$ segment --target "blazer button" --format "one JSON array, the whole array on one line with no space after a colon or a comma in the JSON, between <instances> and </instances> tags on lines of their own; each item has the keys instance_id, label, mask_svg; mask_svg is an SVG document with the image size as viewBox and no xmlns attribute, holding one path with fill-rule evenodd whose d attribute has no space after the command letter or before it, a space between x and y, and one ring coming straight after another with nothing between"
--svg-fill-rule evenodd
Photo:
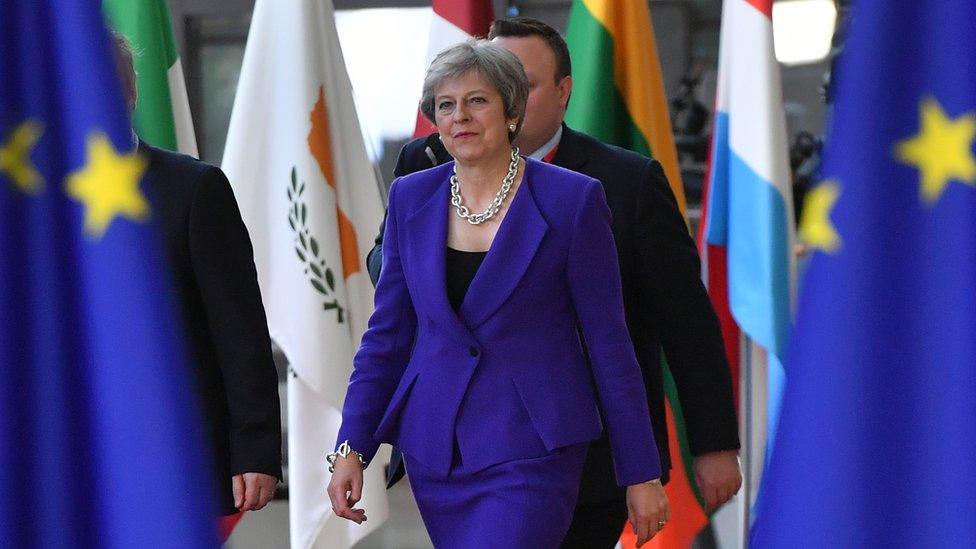
<instances>
[{"instance_id":1,"label":"blazer button","mask_svg":"<svg viewBox=\"0 0 976 549\"><path fill-rule=\"evenodd\" d=\"M472 357L476 357L479 355L479 351L476 347L472 346L470 347L469 348L469 353Z\"/></svg>"}]
</instances>

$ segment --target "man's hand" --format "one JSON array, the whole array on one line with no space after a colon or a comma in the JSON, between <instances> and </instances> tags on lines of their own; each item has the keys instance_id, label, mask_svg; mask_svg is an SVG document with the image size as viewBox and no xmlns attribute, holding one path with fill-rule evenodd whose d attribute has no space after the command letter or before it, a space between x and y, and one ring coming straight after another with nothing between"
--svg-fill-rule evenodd
<instances>
[{"instance_id":1,"label":"man's hand","mask_svg":"<svg viewBox=\"0 0 976 549\"><path fill-rule=\"evenodd\" d=\"M273 476L261 473L251 472L232 476L232 485L235 507L242 512L262 509L273 499L276 485L278 480Z\"/></svg>"},{"instance_id":2,"label":"man's hand","mask_svg":"<svg viewBox=\"0 0 976 549\"><path fill-rule=\"evenodd\" d=\"M742 478L736 450L706 453L699 456L694 459L693 467L695 472L696 481L706 502L706 511L711 512L732 498L740 489L742 482Z\"/></svg>"}]
</instances>

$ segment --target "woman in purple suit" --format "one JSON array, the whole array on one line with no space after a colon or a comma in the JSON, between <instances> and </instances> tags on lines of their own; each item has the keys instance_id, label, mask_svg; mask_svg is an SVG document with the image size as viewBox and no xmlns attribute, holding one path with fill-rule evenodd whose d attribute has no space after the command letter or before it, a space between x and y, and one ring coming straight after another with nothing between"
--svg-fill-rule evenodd
<instances>
[{"instance_id":1,"label":"woman in purple suit","mask_svg":"<svg viewBox=\"0 0 976 549\"><path fill-rule=\"evenodd\" d=\"M669 518L668 502L658 479L661 473L640 372L625 324L617 257L601 183L584 175L521 157L511 143L519 130L531 92L519 59L503 48L481 41L448 48L432 62L425 79L420 110L436 125L443 143L456 161L397 179L390 189L381 274L376 291L376 306L354 362L335 453L328 456L334 471L328 490L336 515L358 522L365 520L364 510L352 508L361 497L363 473L382 441L401 448L417 503L431 538L437 548L557 548L570 525L588 442L608 429L618 483L627 487L629 513L641 544L655 534Z\"/></svg>"}]
</instances>

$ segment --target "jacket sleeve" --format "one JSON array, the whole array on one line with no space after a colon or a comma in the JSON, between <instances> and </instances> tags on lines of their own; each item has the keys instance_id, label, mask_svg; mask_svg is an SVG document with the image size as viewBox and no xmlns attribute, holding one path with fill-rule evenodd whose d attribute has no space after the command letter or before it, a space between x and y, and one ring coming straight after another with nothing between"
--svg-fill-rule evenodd
<instances>
[{"instance_id":1,"label":"jacket sleeve","mask_svg":"<svg viewBox=\"0 0 976 549\"><path fill-rule=\"evenodd\" d=\"M229 183L221 170L211 166L196 183L189 219L188 238L193 271L207 315L208 325L224 383L229 410L231 473L260 472L281 478L281 432L277 374L273 359L266 317L258 284L251 243Z\"/></svg>"},{"instance_id":2,"label":"jacket sleeve","mask_svg":"<svg viewBox=\"0 0 976 549\"><path fill-rule=\"evenodd\" d=\"M380 226L378 234L374 242L374 246L367 255L367 268L370 279L374 287L377 285L379 279L382 266L383 242L386 219L386 213Z\"/></svg>"},{"instance_id":3,"label":"jacket sleeve","mask_svg":"<svg viewBox=\"0 0 976 549\"><path fill-rule=\"evenodd\" d=\"M342 422L335 446L346 440L368 462L374 457L379 445L372 437L377 428L407 365L417 326L416 314L406 283L401 262L397 232L396 196L397 180L390 189L388 212L384 234L383 267L375 292L375 308L355 358L342 413Z\"/></svg>"},{"instance_id":4,"label":"jacket sleeve","mask_svg":"<svg viewBox=\"0 0 976 549\"><path fill-rule=\"evenodd\" d=\"M590 180L576 211L568 260L568 283L592 366L593 374L611 445L617 481L620 486L632 485L661 477L661 469L641 373L626 326L618 260L610 224L610 214L601 184L595 180Z\"/></svg>"},{"instance_id":5,"label":"jacket sleeve","mask_svg":"<svg viewBox=\"0 0 976 549\"><path fill-rule=\"evenodd\" d=\"M653 312L669 368L675 381L689 439L692 455L739 448L738 429L733 398L731 377L718 321L701 279L700 261L695 244L688 231L660 163L648 160L641 178L636 227L638 280L643 281L638 290L640 306Z\"/></svg>"}]
</instances>

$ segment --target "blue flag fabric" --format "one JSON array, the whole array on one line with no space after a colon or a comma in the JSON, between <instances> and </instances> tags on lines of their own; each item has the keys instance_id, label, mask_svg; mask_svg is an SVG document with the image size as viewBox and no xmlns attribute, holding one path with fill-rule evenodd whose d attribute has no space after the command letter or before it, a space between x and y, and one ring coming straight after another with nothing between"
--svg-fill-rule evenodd
<instances>
[{"instance_id":1,"label":"blue flag fabric","mask_svg":"<svg viewBox=\"0 0 976 549\"><path fill-rule=\"evenodd\" d=\"M852 26L840 65L832 133L828 137L822 183L809 194L800 232L815 250L802 287L791 366L774 453L766 476L765 513L758 518L751 535L755 547L960 547L976 544L976 154L973 147L976 136L976 11L971 0L859 0L854 3Z\"/></svg>"},{"instance_id":2,"label":"blue flag fabric","mask_svg":"<svg viewBox=\"0 0 976 549\"><path fill-rule=\"evenodd\" d=\"M38 547L215 547L218 541L199 412L169 291L164 257L139 180L146 162L136 156L108 36L98 0L0 0L0 337L0 547Z\"/></svg>"}]
</instances>

